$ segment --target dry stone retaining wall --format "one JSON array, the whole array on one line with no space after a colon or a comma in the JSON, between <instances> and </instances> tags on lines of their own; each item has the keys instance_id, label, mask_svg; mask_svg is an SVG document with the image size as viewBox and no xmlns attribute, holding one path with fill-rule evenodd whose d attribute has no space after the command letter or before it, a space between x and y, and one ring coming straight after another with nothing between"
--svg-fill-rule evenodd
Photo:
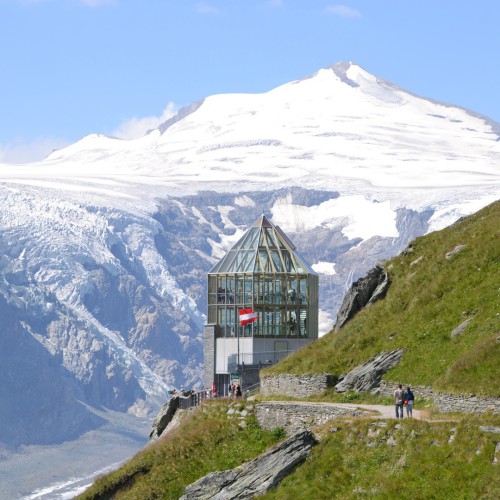
<instances>
[{"instance_id":1,"label":"dry stone retaining wall","mask_svg":"<svg viewBox=\"0 0 500 500\"><path fill-rule=\"evenodd\" d=\"M312 403L292 402L289 401L285 402L270 402L258 403L255 408L255 414L261 426L266 429L271 430L277 427L282 427L289 433L297 432L306 429L310 430L313 426L320 425L328 421L339 417L348 416L359 416L367 412L354 408L349 408L329 403Z\"/></svg>"},{"instance_id":2,"label":"dry stone retaining wall","mask_svg":"<svg viewBox=\"0 0 500 500\"><path fill-rule=\"evenodd\" d=\"M432 388L428 386L416 386L409 384L404 384L400 382L395 382L381 381L380 385L377 391L381 396L388 397L392 397L395 390L400 383L405 391L409 385L414 393L416 398L422 398L428 400L433 401L435 395Z\"/></svg>"},{"instance_id":3,"label":"dry stone retaining wall","mask_svg":"<svg viewBox=\"0 0 500 500\"><path fill-rule=\"evenodd\" d=\"M286 396L290 397L303 398L323 392L326 388L335 386L336 378L329 374L312 374L298 375L282 374L274 376L266 376L261 378L261 382L260 391L263 396Z\"/></svg>"},{"instance_id":4,"label":"dry stone retaining wall","mask_svg":"<svg viewBox=\"0 0 500 500\"><path fill-rule=\"evenodd\" d=\"M500 398L482 398L471 395L470 396L462 395L436 394L434 397L434 404L439 411L444 412L459 412L479 414L490 412L500 414Z\"/></svg>"},{"instance_id":5,"label":"dry stone retaining wall","mask_svg":"<svg viewBox=\"0 0 500 500\"><path fill-rule=\"evenodd\" d=\"M281 375L261 377L261 395L266 396L283 396L303 398L321 393L327 388L335 386L336 378L330 374L319 374L299 375L281 374ZM416 397L432 401L437 410L443 412L458 412L478 414L490 412L500 414L500 398L488 397L479 397L472 395L457 395L442 393L436 393L430 386L411 386ZM392 396L397 383L385 381L381 381L377 391L383 396ZM405 389L409 384L402 384Z\"/></svg>"}]
</instances>

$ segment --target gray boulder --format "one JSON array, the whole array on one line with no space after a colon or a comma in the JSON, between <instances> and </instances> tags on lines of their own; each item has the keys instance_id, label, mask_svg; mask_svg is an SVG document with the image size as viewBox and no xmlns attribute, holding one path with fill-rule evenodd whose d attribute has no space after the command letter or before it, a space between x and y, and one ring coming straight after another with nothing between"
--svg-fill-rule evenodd
<instances>
[{"instance_id":1,"label":"gray boulder","mask_svg":"<svg viewBox=\"0 0 500 500\"><path fill-rule=\"evenodd\" d=\"M346 293L341 306L338 312L336 321L333 330L337 331L350 319L358 312L362 309L369 306L376 301L384 297L387 292L390 282L388 274L382 267L376 266L368 272L366 276L358 280L352 284L350 290Z\"/></svg>"},{"instance_id":2,"label":"gray boulder","mask_svg":"<svg viewBox=\"0 0 500 500\"><path fill-rule=\"evenodd\" d=\"M210 473L187 487L181 500L208 499L215 500L248 499L265 493L279 484L283 478L291 472L295 466L304 462L316 441L311 431L301 431L283 442L273 449L250 461L232 470Z\"/></svg>"},{"instance_id":3,"label":"gray boulder","mask_svg":"<svg viewBox=\"0 0 500 500\"><path fill-rule=\"evenodd\" d=\"M494 433L496 434L500 434L500 427L490 426L479 426L479 429L484 432Z\"/></svg>"},{"instance_id":4,"label":"gray boulder","mask_svg":"<svg viewBox=\"0 0 500 500\"><path fill-rule=\"evenodd\" d=\"M152 425L152 429L149 436L149 440L152 441L158 439L161 435L168 425L172 420L176 412L179 407L179 396L174 396L165 404L155 418Z\"/></svg>"},{"instance_id":5,"label":"gray boulder","mask_svg":"<svg viewBox=\"0 0 500 500\"><path fill-rule=\"evenodd\" d=\"M379 386L382 376L390 369L397 365L400 361L403 354L403 349L398 349L387 353L383 352L369 361L355 368L346 375L335 387L338 392L344 392L349 390L353 390L358 392L369 391Z\"/></svg>"},{"instance_id":6,"label":"gray boulder","mask_svg":"<svg viewBox=\"0 0 500 500\"><path fill-rule=\"evenodd\" d=\"M472 318L469 318L463 322L452 331L450 335L451 338L457 337L463 333L467 327L473 320Z\"/></svg>"},{"instance_id":7,"label":"gray boulder","mask_svg":"<svg viewBox=\"0 0 500 500\"><path fill-rule=\"evenodd\" d=\"M467 245L457 245L453 250L447 253L446 253L445 257L448 261L450 259L455 255L459 253L467 248Z\"/></svg>"}]
</instances>

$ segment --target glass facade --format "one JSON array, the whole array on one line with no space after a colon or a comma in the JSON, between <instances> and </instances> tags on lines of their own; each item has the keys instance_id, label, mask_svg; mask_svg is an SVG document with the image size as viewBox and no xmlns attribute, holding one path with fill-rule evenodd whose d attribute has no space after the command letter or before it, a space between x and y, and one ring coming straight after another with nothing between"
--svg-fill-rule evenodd
<instances>
[{"instance_id":1,"label":"glass facade","mask_svg":"<svg viewBox=\"0 0 500 500\"><path fill-rule=\"evenodd\" d=\"M219 337L270 337L315 339L318 335L318 276L300 255L286 235L263 215L229 251L226 255L208 274L208 323L217 324L216 335ZM257 321L241 327L239 323L239 313L240 309L253 309L257 315Z\"/></svg>"}]
</instances>

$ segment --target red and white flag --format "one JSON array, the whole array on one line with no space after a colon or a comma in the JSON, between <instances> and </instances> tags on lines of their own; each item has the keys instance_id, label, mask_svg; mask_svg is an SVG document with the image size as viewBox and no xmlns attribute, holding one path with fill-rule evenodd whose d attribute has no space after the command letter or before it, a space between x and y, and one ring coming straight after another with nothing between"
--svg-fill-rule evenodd
<instances>
[{"instance_id":1,"label":"red and white flag","mask_svg":"<svg viewBox=\"0 0 500 500\"><path fill-rule=\"evenodd\" d=\"M251 323L257 320L258 319L257 314L253 309L241 309L240 311L239 309L240 321L240 325L243 326L247 324Z\"/></svg>"}]
</instances>

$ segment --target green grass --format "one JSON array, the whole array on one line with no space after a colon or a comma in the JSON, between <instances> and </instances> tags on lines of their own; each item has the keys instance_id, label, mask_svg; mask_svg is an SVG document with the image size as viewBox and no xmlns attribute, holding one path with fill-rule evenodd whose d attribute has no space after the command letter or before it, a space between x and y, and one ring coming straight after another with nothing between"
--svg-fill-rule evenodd
<instances>
[{"instance_id":1,"label":"green grass","mask_svg":"<svg viewBox=\"0 0 500 500\"><path fill-rule=\"evenodd\" d=\"M495 499L500 496L500 473L497 466L492 463L498 435L480 431L478 418L462 416L458 422L440 422L432 423L413 420L387 421L387 427L380 427L380 421L361 420L347 423L343 421L335 422L335 432L327 432L331 424L325 426L324 437L305 463L297 468L294 473L283 480L276 490L261 497L267 499L356 499L360 498L389 499ZM396 444L392 447L386 443L389 438L393 438ZM455 440L448 442L454 428ZM500 420L497 416L496 421L498 426Z\"/></svg>"},{"instance_id":2,"label":"green grass","mask_svg":"<svg viewBox=\"0 0 500 500\"><path fill-rule=\"evenodd\" d=\"M95 481L92 487L76 498L83 500L91 500L110 498L135 500L140 499L175 499L181 496L186 486L212 471L232 469L244 461L251 459L263 452L272 444L284 438L285 434L282 428L277 428L272 431L262 430L253 415L246 417L246 425L242 428L241 419L228 417L227 412L230 403L223 401L204 405L191 417L185 418L181 425L162 439L144 449L116 471Z\"/></svg>"},{"instance_id":3,"label":"green grass","mask_svg":"<svg viewBox=\"0 0 500 500\"><path fill-rule=\"evenodd\" d=\"M436 389L453 393L464 392L482 395L500 396L500 276L500 201L444 230L416 239L411 245L412 251L386 262L385 267L389 272L391 284L385 299L360 312L337 333L332 332L302 349L282 362L266 370L265 374L288 373L295 374L327 372L339 376L383 351L401 348L405 350L401 363L387 375L387 380L400 380L416 385L429 385ZM473 319L461 335L451 339L451 331L469 318ZM447 259L445 255L459 245L466 245L465 249Z\"/></svg>"},{"instance_id":4,"label":"green grass","mask_svg":"<svg viewBox=\"0 0 500 500\"><path fill-rule=\"evenodd\" d=\"M400 420L358 419L337 419L315 429L320 442L313 449L308 459L283 480L277 489L266 494L261 498L272 499L353 499L361 497L376 499L409 498L428 499L497 499L500 494L500 465L492 464L499 435L479 430L479 425L500 426L500 415L485 415L481 416L461 415L446 416L434 415L438 421L428 422L411 419ZM186 418L172 434L145 449L118 470L99 480L78 499L178 499L183 493L186 486L209 472L233 468L261 453L272 444L285 437L281 427L268 432L261 430L253 416L248 418L245 430L238 425L240 421L226 417L227 403L217 403L208 410ZM395 446L388 445L388 439L395 440ZM453 433L456 437L451 443L449 439Z\"/></svg>"}]
</instances>

